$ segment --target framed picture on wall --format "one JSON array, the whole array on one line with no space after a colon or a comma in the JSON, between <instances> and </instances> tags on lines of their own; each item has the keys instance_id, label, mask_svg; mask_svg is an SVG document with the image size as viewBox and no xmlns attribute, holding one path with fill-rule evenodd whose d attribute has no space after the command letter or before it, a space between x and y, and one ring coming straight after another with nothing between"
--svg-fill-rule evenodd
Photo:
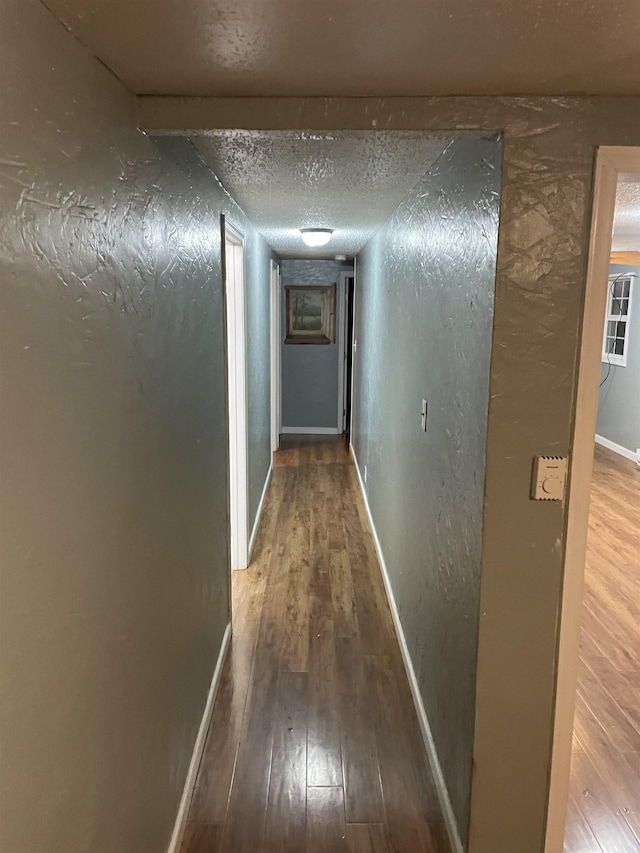
<instances>
[{"instance_id":1,"label":"framed picture on wall","mask_svg":"<svg viewBox=\"0 0 640 853\"><path fill-rule=\"evenodd\" d=\"M312 344L327 345L335 342L336 284L324 286L286 286L286 331L285 344Z\"/></svg>"}]
</instances>

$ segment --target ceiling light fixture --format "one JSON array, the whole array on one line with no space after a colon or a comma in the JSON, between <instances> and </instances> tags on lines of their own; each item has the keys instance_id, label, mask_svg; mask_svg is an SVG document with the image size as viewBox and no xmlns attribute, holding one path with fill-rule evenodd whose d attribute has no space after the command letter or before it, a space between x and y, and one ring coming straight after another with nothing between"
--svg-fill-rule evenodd
<instances>
[{"instance_id":1,"label":"ceiling light fixture","mask_svg":"<svg viewBox=\"0 0 640 853\"><path fill-rule=\"evenodd\" d=\"M333 229L323 228L304 228L300 230L301 237L306 245L312 247L317 247L326 245L329 241L333 233Z\"/></svg>"}]
</instances>

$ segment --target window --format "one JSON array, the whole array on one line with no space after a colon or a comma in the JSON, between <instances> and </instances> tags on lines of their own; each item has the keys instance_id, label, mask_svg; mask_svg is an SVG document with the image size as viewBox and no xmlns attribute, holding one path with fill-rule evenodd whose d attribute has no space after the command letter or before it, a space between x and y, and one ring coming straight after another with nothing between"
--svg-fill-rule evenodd
<instances>
[{"instance_id":1,"label":"window","mask_svg":"<svg viewBox=\"0 0 640 853\"><path fill-rule=\"evenodd\" d=\"M609 288L603 342L602 361L606 363L626 367L629 341L629 324L631 308L634 274L622 274L609 277Z\"/></svg>"}]
</instances>

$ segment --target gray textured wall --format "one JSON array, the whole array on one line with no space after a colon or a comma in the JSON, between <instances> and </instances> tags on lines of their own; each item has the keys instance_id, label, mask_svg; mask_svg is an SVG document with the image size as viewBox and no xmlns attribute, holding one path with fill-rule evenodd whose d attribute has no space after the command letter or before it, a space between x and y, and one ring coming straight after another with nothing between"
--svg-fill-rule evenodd
<instances>
[{"instance_id":1,"label":"gray textured wall","mask_svg":"<svg viewBox=\"0 0 640 853\"><path fill-rule=\"evenodd\" d=\"M36 0L6 0L0 8L0 75L2 79L0 179L0 379L2 391L0 462L0 536L2 575L0 636L2 771L0 775L0 849L9 853L158 853L166 849L229 612L225 388L220 253L220 214L223 209L246 229L248 240L249 325L252 333L250 403L252 407L253 505L268 465L268 331L255 319L268 301L268 250L209 173L192 174L164 156L136 129L133 98Z\"/></svg>"},{"instance_id":2,"label":"gray textured wall","mask_svg":"<svg viewBox=\"0 0 640 853\"><path fill-rule=\"evenodd\" d=\"M338 330L341 320L340 301L337 297L336 316L336 339L334 344L324 345L282 345L281 371L282 417L282 427L315 427L338 428ZM352 270L352 265L330 260L295 260L281 261L282 305L282 319L283 341L286 330L286 300L284 287L288 285L313 286L336 284L339 297L340 272Z\"/></svg>"},{"instance_id":3,"label":"gray textured wall","mask_svg":"<svg viewBox=\"0 0 640 853\"><path fill-rule=\"evenodd\" d=\"M265 240L261 239L243 212L225 190L189 140L178 136L159 136L152 139L165 158L170 159L199 191L212 191L229 223L245 237L245 277L247 372L248 440L248 498L249 532L253 527L271 461L270 386L270 260L273 254Z\"/></svg>"},{"instance_id":4,"label":"gray textured wall","mask_svg":"<svg viewBox=\"0 0 640 853\"><path fill-rule=\"evenodd\" d=\"M468 824L474 716L485 452L500 179L501 144L497 139L453 140L432 168L358 258L356 336L358 343L355 374L353 444L361 471L368 466L367 493L409 649L459 827L463 833ZM421 399L428 399L428 427L425 435L420 426Z\"/></svg>"},{"instance_id":5,"label":"gray textured wall","mask_svg":"<svg viewBox=\"0 0 640 853\"><path fill-rule=\"evenodd\" d=\"M602 364L601 377L602 384L600 391L596 433L634 453L640 448L640 268L620 265L610 265L610 274L635 273L634 287L629 334L629 346L626 366Z\"/></svg>"}]
</instances>

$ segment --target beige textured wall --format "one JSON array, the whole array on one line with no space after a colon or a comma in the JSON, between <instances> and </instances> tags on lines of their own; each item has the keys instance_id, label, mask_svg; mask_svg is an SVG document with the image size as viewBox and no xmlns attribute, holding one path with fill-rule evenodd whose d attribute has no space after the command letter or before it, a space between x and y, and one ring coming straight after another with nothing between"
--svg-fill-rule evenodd
<instances>
[{"instance_id":1,"label":"beige textured wall","mask_svg":"<svg viewBox=\"0 0 640 853\"><path fill-rule=\"evenodd\" d=\"M470 834L471 853L539 853L543 849L553 721L558 617L561 598L566 506L529 501L531 458L536 454L565 454L571 450L579 331L584 292L591 211L594 156L598 145L640 145L640 98L457 98L313 99L138 99L141 126L183 132L200 132L208 127L266 129L345 129L504 130L503 171L488 428L476 715Z\"/></svg>"},{"instance_id":2,"label":"beige textured wall","mask_svg":"<svg viewBox=\"0 0 640 853\"><path fill-rule=\"evenodd\" d=\"M35 0L1 0L0 11L0 562L0 852L5 853L160 853L166 850L229 611L228 584L226 434L220 234L221 209L247 231L249 289L268 293L268 250L209 173L194 175L164 156L136 129L133 97Z\"/></svg>"}]
</instances>

